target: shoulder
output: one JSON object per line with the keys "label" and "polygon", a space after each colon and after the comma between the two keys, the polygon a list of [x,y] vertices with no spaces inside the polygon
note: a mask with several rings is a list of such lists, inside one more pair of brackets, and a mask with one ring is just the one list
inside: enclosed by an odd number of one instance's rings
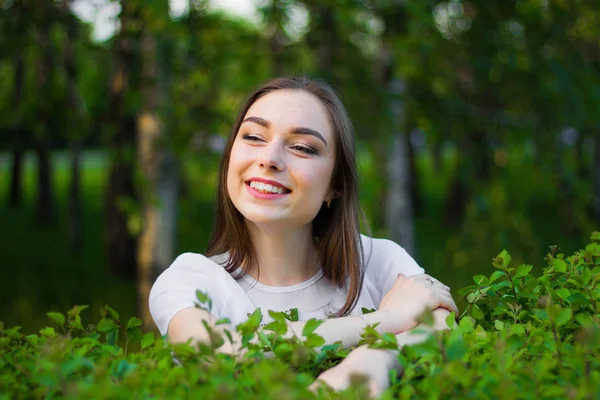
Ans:
{"label": "shoulder", "polygon": [[363,247],[365,263],[364,287],[369,291],[372,299],[375,299],[373,304],[378,304],[382,297],[390,290],[400,273],[409,276],[423,274],[424,271],[403,247],[391,240],[379,238],[372,238],[361,234],[361,240]]}
{"label": "shoulder", "polygon": [[372,280],[380,281],[391,279],[395,279],[399,273],[409,276],[416,275],[424,273],[424,271],[403,247],[391,240],[380,238],[372,238],[361,234],[361,239],[363,246],[365,260],[366,276]]}
{"label": "shoulder", "polygon": [[193,253],[184,253],[177,257],[169,267],[161,273],[152,286],[149,296],[149,305],[151,314],[162,335],[166,334],[169,323],[175,314],[184,308],[193,307],[197,304],[196,290],[199,290],[207,294],[211,300],[214,307],[210,312],[220,317],[229,296],[232,291],[236,290],[236,283],[221,266],[211,259],[201,254]]}
{"label": "shoulder", "polygon": [[150,296],[152,297],[164,291],[179,290],[185,289],[189,290],[198,288],[203,290],[220,283],[227,279],[229,275],[221,266],[211,259],[201,254],[188,252],[179,255],[167,269],[162,272],[156,280],[152,288]]}
{"label": "shoulder", "polygon": [[179,255],[167,269],[162,274],[168,273],[179,274],[185,273],[196,274],[212,274],[228,273],[219,264],[220,260],[219,256],[210,258],[198,253],[187,252]]}

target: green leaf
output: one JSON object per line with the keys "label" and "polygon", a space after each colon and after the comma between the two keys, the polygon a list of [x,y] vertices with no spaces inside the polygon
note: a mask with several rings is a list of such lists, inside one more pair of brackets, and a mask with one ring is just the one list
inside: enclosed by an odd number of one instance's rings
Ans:
{"label": "green leaf", "polygon": [[572,310],[569,308],[564,308],[560,310],[560,311],[557,315],[555,320],[556,326],[560,327],[561,326],[566,324],[571,320],[572,316]]}
{"label": "green leaf", "polygon": [[482,286],[483,285],[489,285],[490,282],[488,278],[484,275],[477,275],[473,277],[473,281],[478,285]]}
{"label": "green leaf", "polygon": [[141,344],[140,344],[142,349],[145,349],[152,345],[155,341],[154,333],[152,332],[148,332],[142,337]]}
{"label": "green leaf", "polygon": [[256,331],[260,326],[260,324],[262,321],[262,315],[261,310],[262,309],[258,308],[251,314],[246,322],[247,324],[247,328],[252,331]]}
{"label": "green leaf", "polygon": [[474,321],[472,317],[466,316],[462,318],[461,319],[459,323],[459,327],[463,334],[468,333],[473,331],[474,327]]}
{"label": "green leaf", "polygon": [[490,283],[492,283],[494,282],[501,277],[506,275],[504,271],[499,270],[497,271],[496,271],[491,275],[489,279]]}
{"label": "green leaf", "polygon": [[133,328],[138,327],[142,325],[142,320],[136,317],[131,317],[128,322],[126,326],[126,329],[129,330]]}
{"label": "green leaf", "polygon": [[520,265],[517,269],[514,278],[516,278],[523,277],[529,274],[533,267],[530,265]]}
{"label": "green leaf", "polygon": [[288,343],[284,343],[277,345],[274,350],[275,354],[280,357],[285,356],[291,354],[293,350],[292,346]]}
{"label": "green leaf", "polygon": [[82,327],[81,319],[80,315],[77,314],[69,323],[69,328],[74,329],[85,330],[83,326]]}
{"label": "green leaf", "polygon": [[231,320],[229,318],[225,317],[226,318],[221,318],[216,321],[215,322],[215,326],[222,325],[227,325],[231,324]]}
{"label": "green leaf", "polygon": [[468,349],[463,337],[461,331],[457,330],[453,330],[451,334],[448,343],[446,347],[446,353],[449,361],[460,360],[467,353]]}
{"label": "green leaf", "polygon": [[100,320],[96,328],[98,332],[109,332],[118,329],[116,322],[110,319],[104,319]]}
{"label": "green leaf", "polygon": [[204,292],[199,290],[196,290],[196,297],[198,300],[200,304],[208,304],[210,301],[210,299],[207,293]]}
{"label": "green leaf", "polygon": [[570,297],[571,293],[568,289],[564,288],[562,288],[557,290],[556,289],[555,293],[558,297],[567,302],[568,302],[568,298]]}
{"label": "green leaf", "polygon": [[268,310],[268,315],[275,321],[285,321],[286,317],[286,313],[284,312],[279,312],[271,310]]}
{"label": "green leaf", "polygon": [[553,262],[554,267],[556,272],[565,273],[566,271],[566,265],[565,261],[561,259],[555,258]]}
{"label": "green leaf", "polygon": [[285,313],[288,320],[292,322],[296,322],[299,321],[299,315],[298,310],[297,308],[293,308],[289,310],[289,311]]}
{"label": "green leaf", "polygon": [[62,313],[56,312],[48,312],[46,315],[56,323],[60,326],[63,326],[65,323],[65,317]]}
{"label": "green leaf", "polygon": [[38,339],[39,339],[37,335],[33,334],[31,335],[25,336],[25,338],[29,344],[33,346],[37,346],[38,344]]}
{"label": "green leaf", "polygon": [[80,312],[90,307],[87,305],[75,305],[75,306],[71,308],[68,312],[68,317],[73,318],[74,318],[80,314]]}
{"label": "green leaf", "polygon": [[471,312],[471,316],[476,320],[482,320],[484,319],[484,315],[483,313],[478,306],[474,305],[473,306],[470,311]]}
{"label": "green leaf", "polygon": [[286,320],[282,321],[277,320],[269,323],[264,326],[263,329],[272,331],[280,335],[285,335],[283,334],[287,333],[288,327],[285,321]]}
{"label": "green leaf", "polygon": [[314,348],[319,347],[325,344],[325,339],[317,334],[312,333],[310,334],[304,336],[306,336],[306,340],[304,342],[306,346]]}
{"label": "green leaf", "polygon": [[307,321],[304,326],[302,331],[302,335],[307,337],[308,336],[314,332],[324,321],[313,318]]}
{"label": "green leaf", "polygon": [[55,337],[56,335],[54,328],[50,327],[47,327],[40,329],[40,335],[46,337]]}
{"label": "green leaf", "polygon": [[495,320],[494,325],[496,330],[500,331],[504,330],[505,325],[503,321],[497,320]]}
{"label": "green leaf", "polygon": [[509,253],[504,249],[494,260],[494,264],[493,262],[494,267],[501,269],[505,269],[509,265],[511,261],[511,257]]}
{"label": "green leaf", "polygon": [[118,312],[109,306],[107,305],[105,305],[105,309],[107,310],[110,315],[112,319],[117,320],[119,320],[119,316],[120,317]]}
{"label": "green leaf", "polygon": [[372,313],[376,311],[374,308],[368,309],[370,308],[362,307],[361,306],[361,311],[363,315],[366,314]]}

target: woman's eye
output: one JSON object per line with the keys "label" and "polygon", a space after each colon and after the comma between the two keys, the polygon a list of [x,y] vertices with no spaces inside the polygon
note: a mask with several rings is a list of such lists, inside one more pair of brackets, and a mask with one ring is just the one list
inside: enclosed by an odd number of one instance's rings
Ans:
{"label": "woman's eye", "polygon": [[261,138],[255,135],[249,134],[247,134],[243,136],[243,139],[253,141],[260,141],[261,139]]}
{"label": "woman's eye", "polygon": [[307,154],[314,155],[318,154],[316,150],[310,147],[299,145],[295,145],[290,147],[294,150],[297,150],[303,152]]}

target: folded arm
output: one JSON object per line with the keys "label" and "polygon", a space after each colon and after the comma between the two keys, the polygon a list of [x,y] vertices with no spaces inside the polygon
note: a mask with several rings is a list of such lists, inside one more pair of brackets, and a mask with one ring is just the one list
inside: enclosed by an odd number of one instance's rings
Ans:
{"label": "folded arm", "polygon": [[[396,350],[372,349],[365,346],[361,346],[352,351],[340,364],[322,373],[315,384],[316,386],[320,380],[336,390],[343,390],[349,386],[351,375],[360,374],[367,377],[371,396],[379,396],[389,385],[389,370],[395,370],[399,375],[403,373],[401,366],[398,361],[398,355]],[[433,331],[448,329],[446,321],[449,311],[441,308],[433,311],[434,323],[432,327],[419,326],[419,328],[425,328],[423,333],[417,333],[412,330],[406,331],[396,335],[399,347],[420,343],[426,340],[429,334]]]}

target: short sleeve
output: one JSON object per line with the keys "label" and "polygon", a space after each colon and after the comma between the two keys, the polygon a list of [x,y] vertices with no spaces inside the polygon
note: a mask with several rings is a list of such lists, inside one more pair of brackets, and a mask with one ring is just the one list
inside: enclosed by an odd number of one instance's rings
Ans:
{"label": "short sleeve", "polygon": [[378,290],[378,298],[380,299],[390,290],[397,278],[398,274],[402,273],[406,276],[410,276],[422,274],[425,272],[407,252],[403,247],[393,241],[386,239],[371,238],[361,235],[362,239],[366,262],[366,267],[365,276]]}
{"label": "short sleeve", "polygon": [[151,315],[161,334],[166,335],[169,324],[174,315],[182,309],[195,306],[198,302],[196,295],[197,289],[207,293],[212,302],[211,313],[219,319],[228,300],[227,285],[235,282],[222,267],[203,255],[192,253],[183,253],[157,278],[151,289],[149,299],[149,306]]}

